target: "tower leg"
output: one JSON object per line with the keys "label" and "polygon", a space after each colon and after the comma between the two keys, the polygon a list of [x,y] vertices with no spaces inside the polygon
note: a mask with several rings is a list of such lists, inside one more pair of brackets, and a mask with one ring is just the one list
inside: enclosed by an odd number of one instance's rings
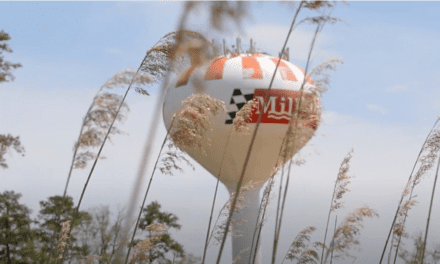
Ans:
{"label": "tower leg", "polygon": [[[250,251],[258,214],[259,210],[259,202],[260,204],[259,191],[259,186],[255,188],[242,193],[245,200],[244,205],[238,212],[234,213],[232,218],[236,225],[232,224],[232,232],[233,236],[232,238],[233,258],[235,264],[249,264],[249,258],[254,256]],[[254,264],[261,264],[261,256],[260,247],[258,247]],[[255,252],[255,246],[258,234],[256,234],[254,241],[254,246],[252,251]],[[231,189],[228,189],[230,193],[236,191]],[[261,245],[261,238],[259,243]]]}

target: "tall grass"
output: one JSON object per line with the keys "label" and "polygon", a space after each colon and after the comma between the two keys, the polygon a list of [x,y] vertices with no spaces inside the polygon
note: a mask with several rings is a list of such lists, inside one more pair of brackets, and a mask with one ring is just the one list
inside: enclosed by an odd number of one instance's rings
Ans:
{"label": "tall grass", "polygon": [[[192,65],[200,65],[215,56],[215,47],[198,33],[186,30],[186,26],[189,16],[203,5],[211,11],[210,24],[213,28],[222,29],[225,21],[231,19],[239,24],[246,14],[245,3],[212,2],[208,3],[186,2],[177,31],[167,34],[152,48],[148,51],[136,72],[131,72],[129,78],[118,78],[118,74],[102,87],[89,108],[82,124],[70,167],[63,196],[65,197],[73,169],[85,167],[90,160],[94,160],[76,208],[77,213],[104,145],[111,135],[119,132],[115,126],[115,121],[122,121],[124,117],[121,111],[128,108],[124,101],[133,84],[144,84],[162,81],[159,95],[153,110],[153,118],[143,150],[119,246],[114,263],[134,263],[143,257],[154,245],[157,235],[150,237],[134,246],[134,253],[130,255],[142,211],[164,148],[169,137],[176,146],[197,147],[202,151],[200,143],[209,127],[210,116],[218,114],[223,108],[221,103],[205,95],[197,94],[183,103],[182,111],[176,114],[164,140],[154,166],[131,237],[129,237],[133,216],[145,173],[148,167],[159,121],[159,116],[166,90],[170,82],[171,72],[186,64],[185,59],[189,60]],[[303,95],[304,87],[308,74],[315,41],[325,24],[333,24],[342,20],[329,15],[337,3],[322,1],[301,1],[296,10],[268,88],[270,90],[290,36],[295,26],[307,22],[317,26],[309,49],[298,105],[290,118],[295,121],[290,123],[278,156],[279,163],[270,177],[260,204],[259,214],[257,218],[248,263],[255,263],[260,237],[277,171],[281,168],[281,177],[276,208],[275,225],[271,263],[275,264],[287,196],[294,160],[289,158],[299,142],[310,139],[310,131],[303,131],[298,123],[301,113],[310,104]],[[358,208],[346,215],[337,227],[337,216],[329,247],[326,243],[331,213],[342,206],[341,200],[351,177],[347,174],[352,150],[342,162],[335,184],[327,217],[323,242],[315,242],[310,245],[310,238],[316,227],[308,227],[298,233],[282,261],[290,260],[299,263],[325,263],[329,260],[351,256],[349,250],[359,242],[358,238],[364,218],[378,216],[376,212],[367,206]],[[221,211],[227,219],[220,226],[215,224],[211,232],[211,226],[221,170],[225,152],[221,161],[210,214],[204,247],[202,263],[206,262],[207,248],[215,231],[220,245],[216,263],[220,263],[227,236],[231,234],[230,227],[233,223],[232,216],[239,210],[241,194],[250,186],[242,186],[243,180],[264,111],[260,111],[257,123],[250,136],[251,140],[235,191]],[[424,159],[425,163],[413,180],[412,175],[423,150],[428,150],[424,147],[429,141],[429,134],[413,168],[395,214],[380,261],[382,261],[392,232],[393,236],[391,244],[390,257],[392,252],[394,238],[398,239],[394,260],[395,264],[408,210],[415,204],[412,200],[413,189],[420,182],[422,175],[432,167],[433,155],[437,155],[439,148],[436,142],[431,142],[430,154]],[[315,94],[320,95],[325,92],[329,84],[329,75],[324,71],[334,70],[336,64],[341,63],[341,59],[330,59],[314,68],[309,74],[323,77],[315,80]],[[235,119],[227,140],[234,135],[233,130],[247,132],[246,121],[254,102],[250,101]],[[114,97],[101,91],[124,84],[129,86],[122,98]],[[426,244],[435,188],[438,174],[438,165],[432,192],[424,239]],[[174,152],[168,152],[168,167],[160,171],[165,174],[172,168],[179,168],[175,163],[178,158]],[[59,240],[59,253],[64,252],[66,238],[70,233],[67,221]],[[304,9],[321,13],[296,23],[298,15]],[[78,154],[79,149],[100,146],[97,155],[89,151]],[[153,226],[149,229],[159,233],[165,230],[160,226]],[[138,88],[137,92],[148,96],[148,91]],[[266,93],[263,108],[267,106],[269,93]],[[402,207],[404,199],[409,193],[408,202]],[[129,72],[123,72],[119,77],[127,77]],[[201,93],[204,88],[201,83],[197,88]],[[111,103],[103,105],[103,100],[107,100]],[[316,118],[320,119],[320,110]],[[104,132],[96,128],[105,128]],[[106,108],[99,112],[99,107]]]}

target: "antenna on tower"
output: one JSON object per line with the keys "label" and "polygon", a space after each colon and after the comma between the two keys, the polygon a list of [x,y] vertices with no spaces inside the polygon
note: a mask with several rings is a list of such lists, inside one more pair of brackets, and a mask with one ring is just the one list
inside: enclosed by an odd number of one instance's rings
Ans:
{"label": "antenna on tower", "polygon": [[236,53],[239,54],[241,49],[241,39],[238,37],[236,40]]}
{"label": "antenna on tower", "polygon": [[223,41],[223,53],[226,58],[227,53],[226,50],[227,49],[226,46],[226,42],[224,38]]}
{"label": "antenna on tower", "polygon": [[289,47],[287,47],[284,51],[284,52],[282,55],[280,51],[279,55],[281,58],[281,59],[289,61]]}
{"label": "antenna on tower", "polygon": [[250,48],[249,53],[253,54],[253,49],[254,49],[253,45],[253,41],[254,40],[250,39]]}

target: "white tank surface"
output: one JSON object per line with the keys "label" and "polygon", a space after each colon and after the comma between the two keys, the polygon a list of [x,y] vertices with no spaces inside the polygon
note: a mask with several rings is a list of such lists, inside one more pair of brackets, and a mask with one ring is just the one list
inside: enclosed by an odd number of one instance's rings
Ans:
{"label": "white tank surface", "polygon": [[[313,135],[319,123],[321,104],[319,97],[312,93],[314,85],[312,79],[305,75],[302,69],[285,60],[281,60],[271,88],[267,90],[278,62],[278,58],[258,53],[237,53],[219,57],[208,63],[201,65],[194,65],[183,71],[180,75],[168,88],[163,107],[163,115],[166,128],[170,129],[173,115],[181,109],[181,102],[197,92],[201,92],[226,103],[226,112],[212,117],[211,122],[211,130],[206,133],[206,139],[202,144],[204,153],[197,148],[187,148],[183,146],[179,146],[212,174],[217,177],[219,173],[221,160],[225,152],[225,158],[221,167],[220,181],[227,187],[230,193],[235,192],[249,147],[253,130],[256,125],[260,111],[264,111],[247,167],[242,187],[250,181],[257,183],[255,189],[244,193],[247,205],[240,213],[234,214],[234,219],[239,221],[245,219],[246,223],[233,227],[233,232],[242,235],[233,238],[233,259],[242,252],[239,259],[236,263],[248,263],[249,253],[246,249],[250,247],[257,217],[260,199],[258,194],[261,187],[269,178],[276,168],[281,147],[290,123],[297,123],[299,128],[295,131],[301,134],[301,140],[295,140],[290,143],[295,145],[285,159],[281,159],[282,164],[292,158],[295,153],[304,146]],[[259,108],[254,108],[248,121],[250,133],[231,132],[236,114],[247,102],[254,99],[258,100]],[[290,120],[292,115],[300,100],[300,89],[305,77],[306,78],[300,112],[298,120]],[[268,92],[267,106],[262,110],[263,103]],[[255,263],[261,263],[260,256]],[[199,89],[201,83],[204,89]]]}

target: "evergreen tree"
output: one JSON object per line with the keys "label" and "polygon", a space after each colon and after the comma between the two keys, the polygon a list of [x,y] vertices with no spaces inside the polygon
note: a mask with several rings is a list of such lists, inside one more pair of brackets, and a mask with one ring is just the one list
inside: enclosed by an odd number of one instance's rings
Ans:
{"label": "evergreen tree", "polygon": [[[159,240],[154,241],[154,245],[153,249],[149,253],[148,257],[149,259],[149,263],[154,263],[155,260],[157,263],[164,264],[172,263],[172,260],[166,258],[165,254],[169,252],[176,258],[182,258],[184,254],[183,246],[171,238],[170,234],[167,232],[161,235]],[[161,205],[155,201],[150,204],[145,208],[143,210],[142,214],[143,214],[139,224],[139,229],[143,230],[145,231],[150,224],[158,223],[163,224],[170,228],[180,229],[182,227],[177,223],[178,217],[171,213],[163,212],[160,211]],[[151,235],[149,232],[148,239]]]}
{"label": "evergreen tree", "polygon": [[22,66],[18,63],[12,63],[8,61],[4,61],[3,51],[4,52],[12,52],[12,49],[8,46],[9,45],[5,42],[11,39],[8,33],[3,30],[0,30],[0,82],[6,82],[14,79],[14,77],[11,73],[11,69],[14,69]]}
{"label": "evergreen tree", "polygon": [[59,255],[58,245],[64,242],[70,245],[65,255],[64,260],[81,259],[88,255],[88,246],[78,246],[75,242],[74,232],[72,232],[68,238],[60,242],[60,234],[62,234],[63,227],[63,223],[70,220],[70,228],[74,229],[84,221],[90,221],[90,214],[81,211],[76,214],[72,221],[72,216],[75,211],[75,209],[72,197],[67,196],[63,198],[62,196],[50,196],[47,201],[40,201],[41,209],[39,213],[40,225],[39,224],[40,252],[39,256],[41,264],[56,259]]}
{"label": "evergreen tree", "polygon": [[[10,37],[8,33],[4,32],[4,30],[0,30],[0,83],[9,81],[14,79],[13,75],[10,73],[11,68],[16,68],[21,67],[21,63],[14,64],[7,61],[4,61],[3,52],[12,52],[12,49],[7,45],[6,41],[10,40]],[[21,144],[19,137],[14,137],[11,135],[4,135],[0,134],[0,167],[8,168],[6,161],[4,157],[8,150],[8,149],[13,148],[16,152],[20,153],[24,153],[24,149]]]}
{"label": "evergreen tree", "polygon": [[30,211],[26,206],[19,203],[18,201],[21,195],[12,191],[4,191],[0,196],[0,263],[4,264],[23,263],[30,263],[35,261],[35,249],[33,245],[33,240],[35,236],[35,231],[31,230],[30,224],[34,222],[30,218]]}

